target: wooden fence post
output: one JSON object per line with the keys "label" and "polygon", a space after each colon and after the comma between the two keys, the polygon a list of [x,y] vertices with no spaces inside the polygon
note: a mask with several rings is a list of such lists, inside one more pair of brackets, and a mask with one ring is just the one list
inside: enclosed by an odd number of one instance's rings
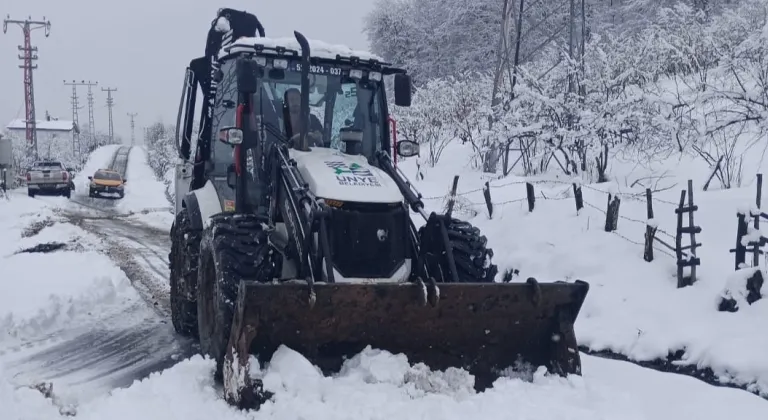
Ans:
{"label": "wooden fence post", "polygon": [[526,183],[526,190],[528,206],[529,208],[529,212],[532,212],[534,210],[535,202],[535,195],[534,188],[533,184],[529,183]]}
{"label": "wooden fence post", "polygon": [[648,262],[652,262],[654,257],[653,252],[653,245],[657,228],[654,221],[654,217],[652,201],[652,192],[650,188],[646,188],[647,214],[647,222],[645,235],[644,252],[643,259]]}
{"label": "wooden fence post", "polygon": [[[688,206],[686,206],[686,190],[681,191],[679,206],[675,210],[677,217],[676,241],[675,246],[677,265],[678,288],[680,288],[691,285],[695,282],[696,266],[700,265],[700,260],[696,257],[695,252],[696,248],[702,244],[696,243],[695,234],[701,232],[701,228],[694,225],[693,218],[693,212],[697,210],[697,206],[693,204],[692,185],[692,180],[689,180],[687,193],[688,199]],[[690,234],[691,243],[687,246],[682,246],[682,236],[686,233]],[[683,226],[683,213],[689,213],[689,226]],[[691,267],[691,275],[687,277],[684,274],[684,267]],[[692,250],[688,258],[684,258],[683,252],[688,249]]]}
{"label": "wooden fence post", "polygon": [[455,174],[453,181],[447,208],[446,215],[450,218],[451,216],[455,201],[458,181],[460,176],[456,175]]}
{"label": "wooden fence post", "polygon": [[742,213],[737,213],[737,230],[736,243],[735,247],[736,248],[729,250],[735,254],[735,260],[734,264],[735,270],[739,270],[746,261],[746,246],[742,244],[742,240],[747,233],[748,227],[746,220],[746,215]]}
{"label": "wooden fence post", "polygon": [[577,187],[577,183],[573,183],[573,188],[574,194],[577,213],[583,208],[583,198],[581,186],[580,183]]}
{"label": "wooden fence post", "polygon": [[[755,202],[757,207],[757,214],[753,214],[752,216],[754,220],[753,224],[755,231],[759,231],[760,225],[761,202],[762,180],[762,174],[758,172],[757,177],[757,185],[756,198]],[[759,242],[754,246],[753,253],[753,267],[759,267],[760,246],[761,244]]]}
{"label": "wooden fence post", "polygon": [[606,212],[606,220],[604,229],[607,232],[615,231],[617,228],[620,204],[620,200],[618,196],[613,196],[608,192],[608,204]]}
{"label": "wooden fence post", "polygon": [[[682,237],[683,211],[676,211],[677,215],[677,223],[675,241],[675,248],[677,264],[677,276],[678,282],[677,287],[681,288],[684,283],[683,276],[683,264]],[[679,205],[677,210],[681,210],[684,206],[685,202],[686,192],[683,190],[680,197]]]}
{"label": "wooden fence post", "polygon": [[[690,252],[692,257],[691,261],[696,258],[696,250],[697,246],[695,236],[696,232],[694,221],[694,211],[697,209],[693,202],[693,189],[692,180],[689,179],[687,184],[688,188],[688,214],[689,228],[691,228],[690,235]],[[695,263],[690,266],[690,280],[689,284],[692,284],[696,282],[696,265]]]}
{"label": "wooden fence post", "polygon": [[490,219],[492,219],[493,211],[493,204],[491,200],[491,196],[489,183],[490,182],[486,181],[483,188],[483,193],[488,212],[489,218]]}

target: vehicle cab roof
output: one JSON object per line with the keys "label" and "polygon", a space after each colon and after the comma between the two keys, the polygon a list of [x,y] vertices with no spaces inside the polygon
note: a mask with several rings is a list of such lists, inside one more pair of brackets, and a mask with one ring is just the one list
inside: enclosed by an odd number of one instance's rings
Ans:
{"label": "vehicle cab roof", "polygon": [[[405,70],[394,67],[389,63],[384,62],[381,57],[366,51],[354,50],[347,46],[339,44],[331,44],[317,40],[308,40],[310,48],[310,61],[314,63],[335,63],[366,67],[379,71],[385,74],[405,73]],[[299,58],[301,54],[301,47],[295,38],[288,37],[278,38],[256,37],[242,37],[225,46],[220,50],[218,58],[222,59],[240,53],[253,53],[261,55],[293,57]]]}

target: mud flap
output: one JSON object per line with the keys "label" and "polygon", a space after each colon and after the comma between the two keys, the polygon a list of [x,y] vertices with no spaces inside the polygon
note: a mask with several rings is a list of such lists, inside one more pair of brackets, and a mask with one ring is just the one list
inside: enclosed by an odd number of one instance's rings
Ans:
{"label": "mud flap", "polygon": [[344,360],[362,351],[367,345],[394,353],[404,353],[411,364],[422,362],[437,371],[452,367],[464,368],[475,376],[475,388],[480,391],[490,386],[502,370],[522,361],[535,366],[546,366],[550,372],[562,375],[582,373],[574,329],[574,323],[590,286],[584,281],[543,283],[530,279],[527,283],[439,283],[440,298],[437,306],[424,304],[423,287],[416,284],[315,284],[316,302],[311,309],[307,302],[308,285],[294,283],[272,284],[244,281],[240,284],[228,349],[224,365],[225,398],[231,404],[244,408],[257,408],[266,398],[260,383],[254,384],[249,375],[249,354],[257,354],[262,361],[268,360],[281,344],[299,352],[326,373],[338,371]]}

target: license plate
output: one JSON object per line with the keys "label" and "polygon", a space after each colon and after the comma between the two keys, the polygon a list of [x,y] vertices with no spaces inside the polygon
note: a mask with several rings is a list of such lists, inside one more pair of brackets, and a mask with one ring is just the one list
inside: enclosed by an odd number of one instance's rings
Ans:
{"label": "license plate", "polygon": [[46,173],[43,174],[44,178],[49,178],[50,176],[50,174]]}

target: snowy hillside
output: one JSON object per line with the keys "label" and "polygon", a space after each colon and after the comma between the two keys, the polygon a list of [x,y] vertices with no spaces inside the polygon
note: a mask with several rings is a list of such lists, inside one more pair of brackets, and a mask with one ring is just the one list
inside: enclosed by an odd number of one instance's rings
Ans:
{"label": "snowy hillside", "polygon": [[[734,277],[732,248],[736,232],[736,212],[755,200],[755,186],[747,185],[741,189],[701,191],[701,186],[708,176],[705,171],[694,178],[694,197],[699,209],[695,214],[696,224],[703,228],[696,240],[704,245],[697,251],[701,261],[695,286],[678,289],[674,253],[659,246],[653,262],[643,261],[643,246],[646,223],[645,189],[639,186],[630,188],[621,181],[652,175],[617,163],[610,169],[615,182],[582,185],[585,207],[577,213],[571,180],[567,177],[533,178],[536,200],[533,212],[527,210],[525,179],[511,176],[489,182],[494,211],[493,218],[489,220],[482,189],[487,177],[479,171],[469,169],[470,148],[457,142],[448,146],[441,161],[433,168],[421,165],[422,180],[416,176],[416,160],[411,159],[400,165],[424,196],[429,210],[443,211],[454,175],[459,174],[457,217],[465,217],[482,229],[495,253],[494,260],[502,273],[508,269],[519,270],[518,282],[532,276],[542,282],[581,279],[592,285],[576,324],[577,342],[593,351],[609,350],[639,361],[666,361],[670,356],[681,369],[712,369],[716,378],[725,383],[731,381],[768,397],[768,362],[763,356],[768,350],[768,336],[752,333],[764,327],[768,316],[768,299],[749,305],[743,302],[737,313],[718,312],[718,302],[730,278]],[[688,162],[670,162],[663,185],[675,187],[654,194],[654,217],[662,239],[673,244],[675,239],[660,231],[674,235],[677,217],[674,210],[689,177],[698,173]],[[604,229],[608,196],[607,191],[619,196],[621,200],[617,232],[607,233]],[[763,286],[763,296],[768,295],[768,286]]]}

